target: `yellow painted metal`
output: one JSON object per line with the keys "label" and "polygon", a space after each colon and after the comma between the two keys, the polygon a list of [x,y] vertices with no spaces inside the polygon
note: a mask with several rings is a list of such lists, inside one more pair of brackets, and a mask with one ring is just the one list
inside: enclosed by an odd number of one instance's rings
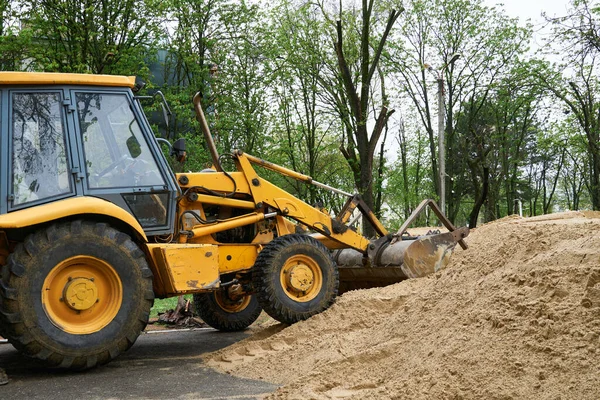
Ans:
{"label": "yellow painted metal", "polygon": [[[223,172],[205,172],[203,173],[190,173],[176,174],[178,180],[180,183],[182,175],[188,178],[188,183],[185,185],[181,184],[181,186],[184,191],[188,188],[193,187],[201,187],[208,188],[214,192],[227,193],[231,193],[235,190],[235,194],[245,194],[249,195],[251,193],[248,182],[243,172],[230,172],[229,175],[232,179],[228,178]],[[235,189],[234,186],[234,180],[235,182]]]}
{"label": "yellow painted metal", "polygon": [[0,85],[53,85],[57,84],[66,85],[85,85],[134,88],[135,83],[135,76],[98,75],[66,73],[50,73],[28,72],[0,72]]}
{"label": "yellow painted metal", "polygon": [[98,289],[93,279],[87,278],[76,278],[69,281],[65,286],[63,293],[63,299],[68,306],[75,310],[81,311],[89,309],[95,304],[98,299]]}
{"label": "yellow painted metal", "polygon": [[123,301],[123,289],[119,276],[112,266],[103,260],[89,256],[75,256],[61,262],[52,269],[45,279],[41,292],[42,304],[47,315],[54,325],[66,332],[79,335],[90,334],[99,331],[108,325],[117,315]]}
{"label": "yellow painted metal", "polygon": [[312,258],[303,254],[296,254],[289,258],[284,265],[280,272],[280,283],[286,295],[295,301],[302,302],[307,302],[315,298],[321,290],[323,283],[323,277],[322,272],[317,262]]}
{"label": "yellow painted metal", "polygon": [[265,187],[261,185],[261,180],[265,181],[256,173],[246,154],[239,152],[236,159],[236,166],[241,172],[244,178],[247,182],[249,192],[251,192],[254,201],[257,203],[265,202],[267,199],[269,204],[274,204],[274,198],[277,197],[277,193],[273,193],[265,189]]}
{"label": "yellow painted metal", "polygon": [[224,198],[223,197],[198,194],[198,197],[197,201],[206,204],[211,204],[230,207],[248,209],[255,209],[256,207],[255,203],[251,201],[239,200],[238,199]]}
{"label": "yellow painted metal", "polygon": [[343,243],[333,240],[326,236],[322,234],[316,233],[309,235],[311,236],[320,242],[326,247],[331,250],[344,249],[349,247]]}
{"label": "yellow painted metal", "polygon": [[259,252],[259,248],[258,245],[230,244],[222,244],[218,246],[219,258],[219,272],[224,273],[233,272],[250,269],[254,264]]}
{"label": "yellow painted metal", "polygon": [[66,217],[70,217],[80,215],[103,215],[120,220],[126,223],[131,227],[145,240],[147,240],[146,236],[139,222],[130,214],[116,205],[105,200],[93,197],[74,197],[27,209],[12,212],[0,216],[0,229],[22,228],[55,220]]}
{"label": "yellow painted metal", "polygon": [[292,201],[288,198],[275,198],[274,202],[284,215],[296,219],[305,219],[306,217],[297,201]]}
{"label": "yellow painted metal", "polygon": [[[268,169],[293,178],[308,183],[312,182],[312,177],[308,176],[286,168],[272,163],[268,161],[259,158],[245,153],[243,153],[243,156],[253,163],[261,166]],[[238,155],[241,155],[241,152],[238,152]]]}
{"label": "yellow painted metal", "polygon": [[158,294],[162,296],[198,292],[215,289],[220,286],[219,271],[219,249],[217,245],[201,244],[147,244],[163,286]]}
{"label": "yellow painted metal", "polygon": [[281,216],[276,216],[277,228],[280,235],[290,234],[292,233],[296,233],[296,225],[288,220]]}
{"label": "yellow painted metal", "polygon": [[372,211],[369,210],[367,213],[367,217],[377,232],[379,232],[381,236],[385,236],[389,234],[388,233],[387,229],[383,226],[379,220]]}
{"label": "yellow painted metal", "polygon": [[284,209],[280,209],[283,215],[299,221],[308,226],[314,230],[347,247],[353,248],[359,251],[365,251],[370,243],[368,239],[350,229],[337,233],[334,232],[332,218],[328,215],[300,200],[282,189],[263,179],[258,176],[247,158],[247,154],[240,154],[237,159],[238,166],[245,174],[249,182],[257,182],[249,186],[256,203],[261,202],[274,208],[279,209],[279,204],[285,205]]}
{"label": "yellow painted metal", "polygon": [[203,225],[199,227],[192,229],[193,235],[199,237],[204,236],[219,232],[239,227],[244,226],[264,220],[265,216],[263,213],[252,213],[250,214],[231,218],[224,221],[216,222],[211,225]]}

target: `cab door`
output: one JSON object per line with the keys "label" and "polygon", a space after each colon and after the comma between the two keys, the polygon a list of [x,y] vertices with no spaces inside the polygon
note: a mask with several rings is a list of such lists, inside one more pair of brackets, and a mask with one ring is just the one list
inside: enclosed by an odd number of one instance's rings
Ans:
{"label": "cab door", "polygon": [[134,215],[149,236],[172,233],[175,203],[175,191],[174,184],[152,133],[134,105],[130,90],[72,90],[71,97],[74,102],[76,117],[77,135],[80,142],[80,151],[82,155],[83,187],[84,194],[104,198],[124,208]]}

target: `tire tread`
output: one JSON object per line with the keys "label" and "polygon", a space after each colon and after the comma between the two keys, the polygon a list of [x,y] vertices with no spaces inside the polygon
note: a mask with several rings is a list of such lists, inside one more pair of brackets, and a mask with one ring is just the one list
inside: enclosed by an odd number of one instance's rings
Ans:
{"label": "tire tread", "polygon": [[[86,369],[107,363],[132,346],[141,331],[145,328],[154,297],[152,289],[153,275],[147,264],[143,251],[131,240],[130,236],[115,229],[104,223],[81,220],[54,224],[28,236],[23,243],[18,244],[8,258],[6,266],[3,266],[0,276],[0,322],[2,332],[16,348],[31,357],[45,361],[47,365],[54,366],[63,369]],[[82,235],[99,236],[104,242],[110,242],[119,247],[133,260],[140,270],[144,287],[142,291],[143,302],[138,306],[140,315],[134,314],[129,317],[136,319],[134,332],[129,332],[107,348],[102,348],[94,352],[83,351],[79,356],[66,355],[46,345],[29,333],[22,320],[20,307],[28,307],[29,304],[18,304],[18,293],[21,281],[27,272],[25,265],[34,260],[48,247],[66,237],[78,237]]]}
{"label": "tire tread", "polygon": [[[304,320],[327,309],[334,303],[337,296],[337,289],[339,285],[339,274],[336,266],[327,248],[320,242],[309,236],[298,234],[290,234],[282,236],[276,238],[267,244],[259,254],[254,265],[252,278],[255,291],[258,300],[265,312],[278,321],[288,324],[292,324],[299,321]],[[274,289],[271,284],[272,275],[280,271],[274,271],[272,265],[277,255],[282,251],[292,246],[305,246],[307,245],[311,246],[315,249],[325,255],[328,260],[329,266],[325,266],[326,270],[329,267],[332,274],[332,282],[329,282],[329,286],[325,288],[326,292],[324,301],[309,311],[302,311],[294,310],[283,303],[278,297]]]}

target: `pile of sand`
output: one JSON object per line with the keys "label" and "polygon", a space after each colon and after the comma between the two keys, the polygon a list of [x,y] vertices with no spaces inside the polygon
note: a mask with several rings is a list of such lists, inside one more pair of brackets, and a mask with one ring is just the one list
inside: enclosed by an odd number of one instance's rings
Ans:
{"label": "pile of sand", "polygon": [[341,296],[331,309],[306,321],[287,327],[276,325],[266,328],[245,340],[209,356],[208,364],[228,373],[277,383],[283,385],[271,398],[307,399],[344,398],[367,399],[439,398],[500,399],[522,398],[549,399],[599,399],[600,392],[600,214],[571,213],[529,219],[507,218],[473,230],[467,241],[471,247],[465,252],[457,248],[449,267],[430,277],[406,281],[386,288],[350,292]]}

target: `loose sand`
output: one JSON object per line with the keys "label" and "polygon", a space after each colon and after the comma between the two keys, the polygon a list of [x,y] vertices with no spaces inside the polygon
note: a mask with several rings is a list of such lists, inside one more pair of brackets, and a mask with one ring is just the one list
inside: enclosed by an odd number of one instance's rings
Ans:
{"label": "loose sand", "polygon": [[208,356],[207,364],[225,372],[254,379],[263,379],[283,386],[268,398],[309,399],[600,399],[600,213],[578,213],[572,212],[528,219],[510,217],[476,228],[468,238],[469,249],[465,252],[458,248],[447,268],[429,277],[407,281],[387,287],[346,293],[329,310],[306,321],[287,327],[280,324],[264,325],[250,338]]}

